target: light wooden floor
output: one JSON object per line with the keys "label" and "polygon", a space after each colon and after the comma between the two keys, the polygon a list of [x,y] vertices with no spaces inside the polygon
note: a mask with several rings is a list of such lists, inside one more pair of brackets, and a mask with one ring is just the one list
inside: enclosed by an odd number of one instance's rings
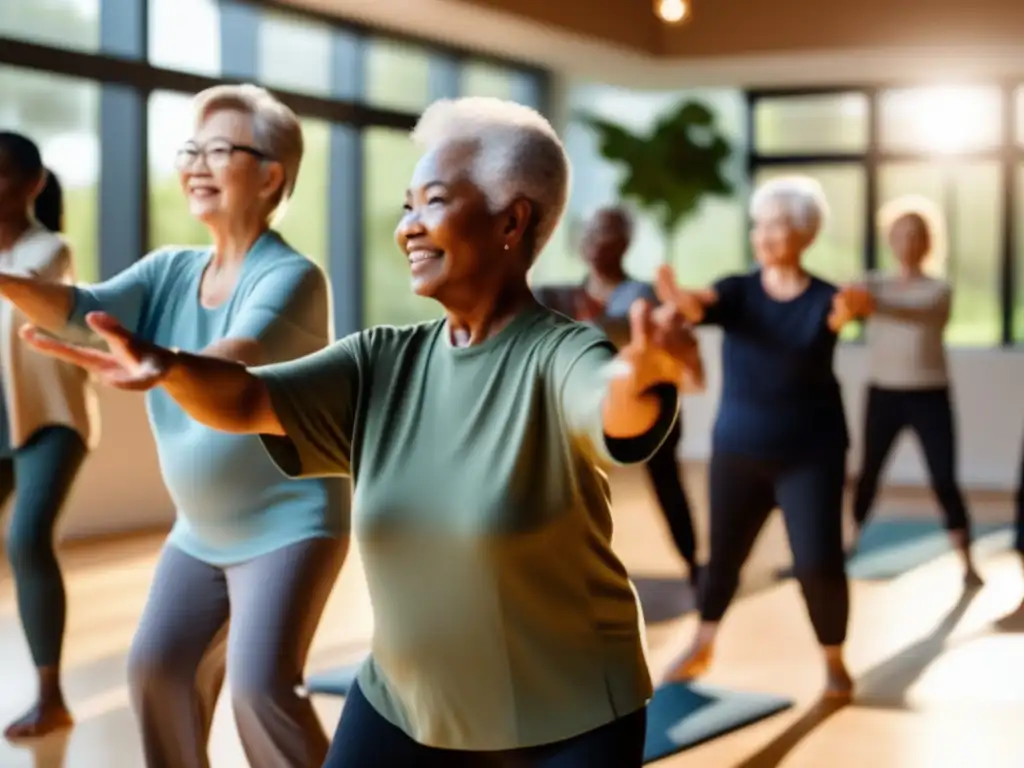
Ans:
{"label": "light wooden floor", "polygon": [[[948,556],[890,583],[855,583],[849,662],[861,680],[861,695],[857,704],[831,714],[813,706],[820,679],[815,645],[794,583],[772,584],[766,576],[786,561],[785,537],[778,519],[764,533],[747,573],[746,595],[731,610],[710,682],[790,695],[800,702],[796,709],[658,764],[718,768],[936,768],[969,765],[981,768],[1020,768],[1024,761],[1024,632],[1004,631],[996,622],[1018,604],[1024,589],[1018,564],[1002,543],[981,557],[986,586],[971,598],[961,597],[956,563]],[[160,536],[143,536],[121,541],[69,547],[62,555],[69,581],[70,614],[66,656],[66,688],[79,723],[67,740],[43,742],[33,750],[13,748],[0,740],[0,768],[139,768],[142,763],[124,682],[125,653],[146,595]],[[640,476],[628,473],[615,478],[617,548],[634,573],[669,574],[678,569],[664,529]],[[309,667],[316,670],[363,657],[371,632],[370,612],[356,552],[339,580],[314,645]],[[0,571],[0,722],[21,712],[34,690],[30,664],[17,620],[9,574]],[[214,768],[245,767],[227,704],[222,702],[214,723],[210,754]],[[687,619],[650,630],[651,665],[658,673],[688,640],[694,621]],[[890,494],[885,508],[911,514],[931,514],[931,501],[922,493]],[[973,509],[980,519],[1006,519],[1010,513],[1008,499],[975,499]],[[316,700],[319,713],[330,730],[340,713],[340,701]],[[701,470],[690,470],[693,497],[699,508],[704,495]]]}

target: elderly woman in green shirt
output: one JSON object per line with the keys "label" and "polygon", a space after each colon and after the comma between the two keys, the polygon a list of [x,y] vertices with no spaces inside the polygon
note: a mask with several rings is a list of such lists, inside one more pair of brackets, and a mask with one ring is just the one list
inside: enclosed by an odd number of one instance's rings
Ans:
{"label": "elderly woman in green shirt", "polygon": [[157,347],[131,334],[106,315],[94,314],[88,321],[108,341],[110,352],[75,347],[49,337],[25,334],[39,349],[85,366],[124,390],[162,386],[194,419],[225,432],[258,434],[281,469],[293,477],[350,474],[355,482],[354,527],[363,557],[376,625],[372,653],[347,701],[326,765],[332,768],[363,768],[368,765],[567,768],[640,768],[642,761],[647,702],[652,693],[637,601],[621,561],[612,553],[608,464],[644,461],[660,446],[677,417],[679,387],[703,385],[697,343],[673,305],[637,302],[631,312],[631,340],[618,352],[600,331],[544,309],[532,296],[526,275],[564,213],[570,170],[563,147],[546,119],[526,107],[490,98],[436,102],[424,115],[414,135],[425,151],[405,194],[405,211],[395,233],[416,293],[436,300],[446,309],[443,319],[413,326],[371,328],[297,361],[258,368]]}

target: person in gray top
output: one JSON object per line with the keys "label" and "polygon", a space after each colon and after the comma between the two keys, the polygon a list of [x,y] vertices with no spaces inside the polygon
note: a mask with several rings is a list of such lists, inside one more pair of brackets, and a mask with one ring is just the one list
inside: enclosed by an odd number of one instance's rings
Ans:
{"label": "person in gray top", "polygon": [[[620,347],[629,342],[629,309],[638,298],[656,305],[658,301],[651,284],[631,278],[624,269],[624,258],[632,239],[633,221],[628,211],[620,207],[607,207],[599,210],[587,221],[580,244],[580,253],[588,268],[588,276],[582,284],[539,286],[533,290],[537,300],[549,308],[579,321],[592,323],[602,328],[613,343]],[[690,581],[696,582],[699,571],[696,555],[696,541],[688,497],[681,479],[677,459],[677,450],[682,437],[682,420],[680,416],[666,439],[645,466],[677,551],[686,564]]]}
{"label": "person in gray top", "polygon": [[949,282],[926,275],[926,266],[941,254],[942,216],[928,200],[912,197],[896,199],[883,208],[879,217],[899,266],[893,274],[871,274],[865,283],[865,313],[870,366],[861,468],[854,501],[854,518],[860,532],[868,519],[877,494],[879,479],[896,440],[906,427],[915,432],[923,450],[933,490],[943,511],[950,538],[963,560],[966,583],[981,583],[970,553],[971,534],[969,517],[956,476],[956,434],[943,336],[951,310],[952,291]]}

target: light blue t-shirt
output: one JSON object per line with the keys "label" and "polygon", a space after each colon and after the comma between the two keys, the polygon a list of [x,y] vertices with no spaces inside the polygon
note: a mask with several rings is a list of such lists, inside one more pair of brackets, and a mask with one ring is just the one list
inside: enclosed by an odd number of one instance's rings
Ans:
{"label": "light blue t-shirt", "polygon": [[[325,275],[315,264],[288,246],[278,234],[268,231],[251,247],[232,295],[218,307],[206,310],[199,302],[200,281],[211,256],[210,249],[163,249],[150,254],[107,282],[77,288],[71,322],[81,324],[89,311],[107,311],[133,332],[159,345],[196,353],[225,338],[258,339],[269,363],[292,360],[326,347],[332,340],[330,297]],[[350,482],[342,478],[290,480],[271,461],[257,436],[225,434],[202,425],[187,415],[162,388],[147,394],[147,412],[156,441],[162,474],[178,513],[169,541],[190,556],[215,565],[238,563],[308,538],[345,536],[350,528]]]}

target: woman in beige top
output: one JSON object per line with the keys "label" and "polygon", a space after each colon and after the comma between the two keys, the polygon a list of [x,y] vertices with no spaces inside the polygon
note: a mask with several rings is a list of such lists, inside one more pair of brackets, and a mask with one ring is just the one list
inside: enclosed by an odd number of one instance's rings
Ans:
{"label": "woman in beige top", "polygon": [[[17,337],[25,318],[8,301],[1,301],[0,312],[0,505],[4,504],[17,486],[15,506],[5,543],[15,579],[19,612],[39,679],[38,703],[5,730],[7,739],[35,737],[72,724],[61,690],[59,672],[65,617],[65,590],[53,546],[54,526],[87,452],[98,434],[95,399],[85,374],[79,368],[36,354]],[[43,189],[59,190],[43,168],[39,150],[31,140],[16,133],[0,132],[0,264],[5,271],[68,284],[73,280],[70,252],[64,240],[37,219],[33,209]],[[59,228],[59,206],[45,205],[41,211],[50,227]]]}
{"label": "woman in beige top", "polygon": [[956,476],[956,430],[943,337],[950,315],[952,292],[949,282],[927,275],[927,267],[942,255],[942,216],[930,201],[912,195],[894,200],[883,208],[879,218],[898,265],[892,273],[876,273],[867,279],[866,329],[870,368],[860,476],[854,497],[854,517],[859,531],[864,529],[877,494],[879,479],[898,436],[907,428],[919,437],[935,496],[941,506],[951,541],[962,557],[966,583],[981,584],[970,553],[970,519]]}

